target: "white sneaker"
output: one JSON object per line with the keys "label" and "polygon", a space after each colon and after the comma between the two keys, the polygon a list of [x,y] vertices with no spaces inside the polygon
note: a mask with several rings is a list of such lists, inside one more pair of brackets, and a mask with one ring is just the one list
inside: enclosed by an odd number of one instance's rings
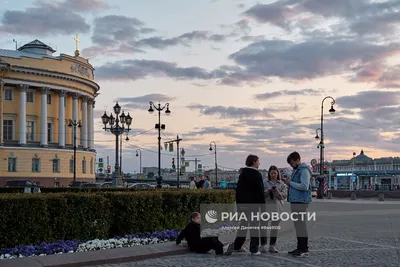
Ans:
{"label": "white sneaker", "polygon": [[273,253],[279,253],[279,252],[274,245],[270,245],[272,246],[269,246],[268,252]]}
{"label": "white sneaker", "polygon": [[251,255],[261,255],[261,253],[262,252],[258,251],[254,253],[251,253]]}
{"label": "white sneaker", "polygon": [[237,249],[239,250],[234,250],[234,252],[246,252],[247,254],[248,250],[246,250],[246,249],[242,247],[243,248]]}
{"label": "white sneaker", "polygon": [[259,251],[262,253],[267,253],[268,252],[265,246],[263,245],[259,247]]}
{"label": "white sneaker", "polygon": [[232,243],[229,244],[225,246],[224,246],[223,250],[223,254],[228,256],[232,254],[233,250],[233,246],[234,247]]}

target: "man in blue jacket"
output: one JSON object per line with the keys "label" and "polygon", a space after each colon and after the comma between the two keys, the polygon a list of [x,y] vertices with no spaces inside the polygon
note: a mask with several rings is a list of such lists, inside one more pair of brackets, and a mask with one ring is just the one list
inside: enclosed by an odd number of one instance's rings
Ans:
{"label": "man in blue jacket", "polygon": [[[287,157],[287,162],[293,169],[292,174],[290,179],[283,180],[288,186],[288,200],[291,204],[292,213],[307,212],[308,204],[312,202],[312,194],[310,181],[312,173],[309,167],[305,163],[301,163],[301,158],[298,152],[293,152]],[[289,253],[296,257],[309,257],[307,223],[305,220],[301,220],[302,216],[297,216],[298,220],[294,222],[296,232],[297,240],[297,249],[289,252]]]}

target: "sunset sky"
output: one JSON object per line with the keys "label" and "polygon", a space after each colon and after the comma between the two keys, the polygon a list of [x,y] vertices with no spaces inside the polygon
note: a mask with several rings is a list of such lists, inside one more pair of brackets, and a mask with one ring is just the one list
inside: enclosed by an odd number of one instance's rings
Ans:
{"label": "sunset sky", "polygon": [[[61,1],[0,0],[0,48],[15,49],[14,38],[21,44],[37,39],[57,48],[56,56],[60,53],[73,54],[75,49],[74,35],[79,34],[81,53],[95,68],[95,77],[101,88],[96,101],[95,142],[99,158],[109,156],[113,167],[115,136],[103,131],[100,117],[105,111],[109,114],[116,101],[134,118],[129,142],[123,143],[123,172],[139,171],[139,163],[135,150],[142,147],[143,166],[157,166],[157,133],[154,127],[158,115],[148,113],[148,101],[170,103],[171,116],[162,114],[161,122],[167,125],[162,137],[163,142],[180,135],[187,159],[193,159],[197,155],[203,165],[213,167],[214,157],[208,149],[211,141],[216,141],[219,167],[237,169],[243,166],[246,156],[250,153],[260,156],[261,168],[267,168],[272,164],[287,168],[286,156],[296,149],[306,163],[319,156],[314,132],[320,126],[321,102],[324,97],[331,96],[336,100],[334,116],[329,114],[331,99],[324,101],[325,159],[351,159],[353,150],[359,154],[361,148],[369,157],[400,156],[400,39],[398,34],[400,22],[400,1],[334,0],[297,0],[275,1],[231,0],[70,0]],[[163,151],[162,166],[169,167],[176,154]]]}

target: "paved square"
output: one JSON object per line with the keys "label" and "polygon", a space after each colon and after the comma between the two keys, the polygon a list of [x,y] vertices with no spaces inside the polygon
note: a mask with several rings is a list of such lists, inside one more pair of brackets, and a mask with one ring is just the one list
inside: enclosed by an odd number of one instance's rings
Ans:
{"label": "paved square", "polygon": [[[400,245],[399,241],[400,231],[400,202],[369,202],[361,200],[351,201],[318,200],[310,205],[310,211],[315,211],[317,215],[317,221],[309,223],[310,247],[310,258],[295,258],[288,255],[287,251],[294,249],[296,245],[295,233],[291,225],[288,233],[282,234],[278,239],[277,248],[282,252],[278,255],[264,254],[257,256],[235,252],[232,256],[216,256],[212,253],[202,255],[190,253],[178,256],[174,256],[129,263],[97,266],[101,267],[171,266],[197,266],[201,267],[226,266],[272,266],[276,267],[285,266],[308,266],[313,267],[346,266],[379,267],[400,266]],[[290,205],[286,205],[287,210]]]}

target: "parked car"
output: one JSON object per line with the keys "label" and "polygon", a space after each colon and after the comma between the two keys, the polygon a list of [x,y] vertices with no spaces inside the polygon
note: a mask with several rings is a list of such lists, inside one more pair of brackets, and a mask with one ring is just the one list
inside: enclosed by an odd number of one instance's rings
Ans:
{"label": "parked car", "polygon": [[154,185],[149,184],[145,183],[134,183],[136,184],[131,184],[130,183],[129,188],[142,189],[152,189],[157,187]]}
{"label": "parked car", "polygon": [[6,182],[5,187],[39,187],[35,183],[29,180],[10,180]]}
{"label": "parked car", "polygon": [[83,188],[101,188],[102,186],[101,184],[95,183],[85,183],[80,186]]}
{"label": "parked car", "polygon": [[103,182],[105,183],[101,184],[102,189],[103,188],[107,188],[112,187],[112,182]]}
{"label": "parked car", "polygon": [[73,181],[67,186],[70,187],[80,187],[84,184],[88,184],[90,182],[77,181]]}

